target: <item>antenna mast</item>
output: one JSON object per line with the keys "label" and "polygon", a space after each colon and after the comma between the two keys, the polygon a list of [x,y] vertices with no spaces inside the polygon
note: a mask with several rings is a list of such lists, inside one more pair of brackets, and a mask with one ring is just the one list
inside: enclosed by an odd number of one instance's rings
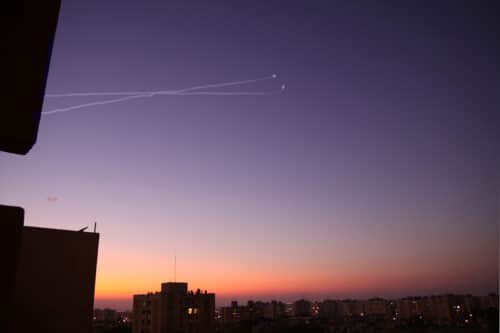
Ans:
{"label": "antenna mast", "polygon": [[174,254],[174,282],[176,282],[176,257]]}

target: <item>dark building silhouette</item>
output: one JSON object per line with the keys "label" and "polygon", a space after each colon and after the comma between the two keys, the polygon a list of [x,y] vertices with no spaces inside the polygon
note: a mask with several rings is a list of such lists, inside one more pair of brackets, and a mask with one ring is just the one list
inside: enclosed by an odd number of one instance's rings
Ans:
{"label": "dark building silhouette", "polygon": [[192,292],[188,292],[187,283],[181,283],[169,282],[167,283],[162,283],[160,292],[137,295],[133,295],[133,333],[203,333],[214,332],[215,298],[215,294],[200,291]]}
{"label": "dark building silhouette", "polygon": [[250,309],[255,310],[254,302],[248,302],[250,303],[248,307],[243,306],[239,306],[237,301],[232,301],[230,306],[224,307],[221,308],[221,312],[223,323],[227,325],[230,324],[236,324],[243,320],[247,320],[251,319],[250,313]]}
{"label": "dark building silhouette", "polygon": [[312,312],[312,304],[311,302],[307,300],[301,299],[302,300],[298,300],[293,303],[293,315],[297,317],[304,317],[311,316]]}
{"label": "dark building silhouette", "polygon": [[19,207],[15,207],[0,205],[0,219],[2,231],[0,234],[0,241],[2,260],[4,264],[5,270],[0,276],[0,286],[2,294],[6,296],[6,302],[0,302],[0,327],[7,327],[8,319],[11,318],[13,297],[15,296],[13,290],[19,258],[21,244],[24,216],[24,210]]}
{"label": "dark building silhouette", "polygon": [[220,309],[220,318],[223,324],[227,326],[231,325],[236,326],[241,323],[258,321],[261,320],[274,320],[286,317],[286,304],[282,302],[274,300],[268,302],[256,301],[256,302],[249,300],[246,305],[238,305],[238,301],[232,301],[230,306],[222,307]]}
{"label": "dark building silhouette", "polygon": [[[92,329],[92,314],[98,244],[99,234],[30,227],[24,227],[24,211],[21,207],[0,206],[2,260],[3,264],[1,286],[5,301],[0,303],[0,331],[5,332],[52,332],[56,333],[79,332],[91,333]],[[27,154],[36,142],[52,48],[61,1],[57,0],[39,1],[35,0],[12,1],[4,6],[2,20],[7,26],[2,40],[5,46],[2,64],[2,78],[5,91],[0,118],[0,151],[18,154]]]}
{"label": "dark building silhouette", "polygon": [[95,233],[50,229],[33,227],[23,227],[16,270],[12,284],[10,309],[8,326],[11,332],[61,332],[87,333],[91,332],[96,266],[99,234]]}

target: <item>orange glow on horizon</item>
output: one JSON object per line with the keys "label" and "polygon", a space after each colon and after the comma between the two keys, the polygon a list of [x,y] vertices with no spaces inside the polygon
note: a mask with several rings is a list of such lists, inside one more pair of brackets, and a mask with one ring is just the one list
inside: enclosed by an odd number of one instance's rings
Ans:
{"label": "orange glow on horizon", "polygon": [[[471,276],[470,272],[462,267],[424,264],[417,261],[411,266],[407,261],[394,261],[393,266],[383,261],[359,261],[343,259],[327,263],[313,260],[301,263],[285,258],[279,261],[271,257],[243,259],[238,260],[233,256],[206,254],[201,261],[199,256],[185,254],[177,257],[177,281],[187,282],[190,290],[199,289],[214,293],[220,297],[259,297],[285,295],[325,295],[325,297],[335,297],[339,295],[359,295],[382,296],[395,293],[442,293],[460,289],[465,290],[471,285],[480,285],[489,280],[496,279],[496,272],[492,270],[491,276]],[[163,282],[174,281],[174,264],[173,255],[166,256],[157,251],[146,253],[130,249],[121,253],[103,251],[99,253],[95,294],[96,299],[131,299],[131,295],[159,291]]]}
{"label": "orange glow on horizon", "polygon": [[[303,278],[305,277],[294,278],[278,275],[266,277],[260,273],[250,274],[245,277],[233,273],[225,276],[219,273],[202,278],[182,279],[176,281],[188,282],[189,289],[193,290],[198,288],[212,292],[221,297],[300,294],[300,293],[313,294],[324,294],[329,295],[344,294],[373,293],[373,296],[378,296],[384,292],[398,290],[411,290],[416,287],[425,290],[433,286],[440,285],[445,286],[450,283],[448,278],[435,279],[431,277],[410,277],[396,276],[392,277],[370,276],[372,277],[348,275],[336,277]],[[162,282],[168,282],[173,280],[159,276],[154,279],[136,280],[132,278],[123,279],[98,280],[96,284],[96,299],[113,298],[122,299],[131,298],[133,294],[140,294],[159,291]]]}

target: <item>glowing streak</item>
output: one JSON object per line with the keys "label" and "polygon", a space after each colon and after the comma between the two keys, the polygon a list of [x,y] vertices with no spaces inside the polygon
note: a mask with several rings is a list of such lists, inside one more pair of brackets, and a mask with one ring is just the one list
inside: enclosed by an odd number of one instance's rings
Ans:
{"label": "glowing streak", "polygon": [[242,85],[254,83],[273,79],[278,76],[274,73],[273,75],[261,78],[245,80],[227,82],[210,84],[195,86],[183,89],[177,90],[144,91],[116,92],[99,92],[77,93],[55,94],[46,94],[45,97],[53,98],[56,97],[74,97],[97,96],[119,96],[142,95],[156,94],[169,95],[175,95],[181,93],[197,90],[212,88],[217,88]]}
{"label": "glowing streak", "polygon": [[125,101],[133,99],[147,97],[151,97],[151,95],[149,94],[146,94],[142,95],[137,95],[129,96],[117,99],[110,100],[100,101],[72,106],[65,108],[56,109],[48,111],[42,112],[42,115],[48,115],[57,113],[66,112],[74,110],[93,106],[98,105],[103,105],[116,103]]}
{"label": "glowing streak", "polygon": [[177,90],[149,91],[125,92],[105,92],[83,93],[51,94],[44,95],[47,97],[51,97],[102,96],[127,96],[120,98],[88,103],[42,112],[43,115],[48,115],[58,113],[66,112],[78,109],[99,105],[104,105],[117,103],[139,98],[149,98],[158,95],[193,96],[192,95],[227,96],[243,96],[245,95],[254,96],[273,95],[282,92],[284,89],[284,84],[281,88],[281,91],[257,92],[238,91],[234,92],[202,91],[197,91],[202,89],[228,87],[249,84],[267,80],[274,79],[278,76],[274,74],[270,76],[261,78],[212,84],[201,85],[183,89]]}
{"label": "glowing streak", "polygon": [[[117,103],[122,102],[133,99],[142,98],[148,98],[152,97],[156,95],[163,95],[166,93],[147,93],[149,94],[134,95],[116,99],[100,101],[73,106],[42,112],[42,115],[50,115],[50,114],[66,112],[78,109],[85,108],[97,105],[104,105]],[[282,91],[268,92],[195,92],[175,93],[170,93],[167,95],[184,96],[204,95],[209,96],[261,96],[278,94]]]}
{"label": "glowing streak", "polygon": [[[236,96],[253,95],[257,96],[272,95],[279,93],[280,92],[218,92],[213,91],[209,92],[189,92],[176,94],[174,95],[183,96],[201,95],[222,96]],[[157,94],[160,95],[162,94]]]}
{"label": "glowing streak", "polygon": [[211,88],[217,88],[247,84],[256,83],[256,82],[265,81],[273,79],[277,77],[275,73],[273,75],[261,78],[245,80],[229,82],[224,83],[212,84],[197,86],[180,90],[177,90],[177,92],[186,92],[196,90]]}

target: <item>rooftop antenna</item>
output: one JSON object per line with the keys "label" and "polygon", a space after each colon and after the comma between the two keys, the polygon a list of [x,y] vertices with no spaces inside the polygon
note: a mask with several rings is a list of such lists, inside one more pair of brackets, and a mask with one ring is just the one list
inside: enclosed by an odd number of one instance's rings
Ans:
{"label": "rooftop antenna", "polygon": [[83,228],[79,230],[77,231],[79,232],[83,232],[89,227],[87,226]]}
{"label": "rooftop antenna", "polygon": [[94,228],[93,232],[96,233],[96,226],[97,222],[94,222]]}

